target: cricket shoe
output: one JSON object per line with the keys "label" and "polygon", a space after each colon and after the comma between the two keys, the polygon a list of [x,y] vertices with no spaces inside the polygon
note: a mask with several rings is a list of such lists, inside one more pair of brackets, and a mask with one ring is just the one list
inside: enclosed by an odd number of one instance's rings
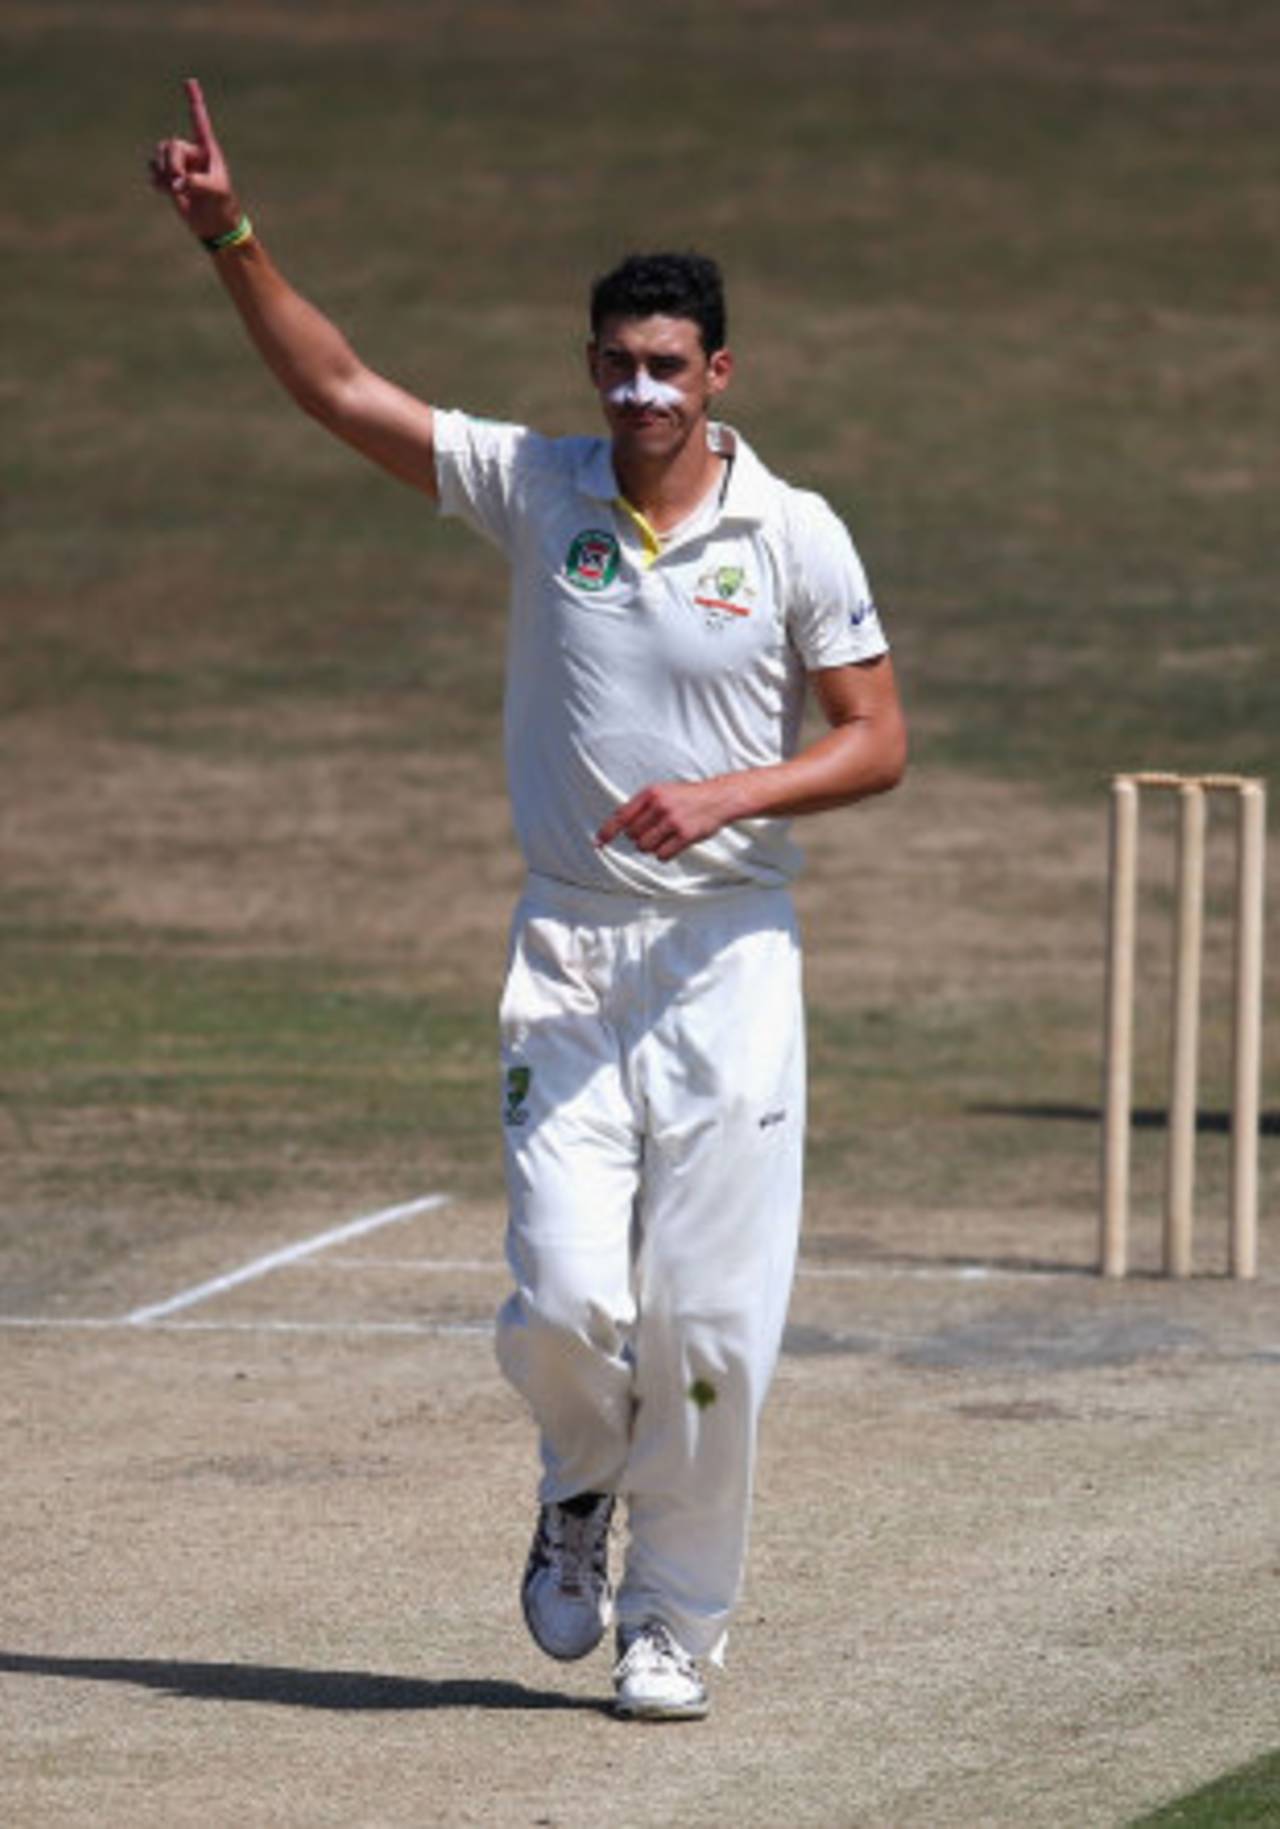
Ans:
{"label": "cricket shoe", "polygon": [[525,1621],[535,1642],[548,1655],[564,1662],[586,1657],[600,1642],[613,1614],[612,1593],[608,1573],[608,1539],[615,1495],[587,1493],[565,1502],[542,1505],[522,1581],[521,1598]]}
{"label": "cricket shoe", "polygon": [[626,1719],[687,1720],[703,1718],[709,1710],[708,1692],[692,1657],[679,1645],[663,1622],[651,1619],[638,1628],[622,1628],[618,1635],[619,1660],[613,1674],[616,1695],[615,1712]]}

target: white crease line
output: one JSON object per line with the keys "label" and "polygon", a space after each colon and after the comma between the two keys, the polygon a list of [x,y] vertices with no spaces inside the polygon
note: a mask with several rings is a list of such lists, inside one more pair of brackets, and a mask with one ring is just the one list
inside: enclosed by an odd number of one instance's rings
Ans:
{"label": "white crease line", "polygon": [[[796,1271],[797,1280],[864,1281],[910,1280],[967,1282],[1025,1280],[1043,1280],[1049,1276],[1093,1276],[1097,1273],[1083,1266],[1049,1270],[1021,1270],[976,1264],[942,1266],[878,1264],[826,1265],[801,1261]],[[343,1254],[328,1260],[320,1269],[369,1270],[442,1274],[510,1273],[504,1260],[448,1259],[379,1256],[375,1254]]]}
{"label": "white crease line", "polygon": [[30,1316],[0,1316],[0,1328],[17,1331],[64,1331],[91,1330],[108,1331],[123,1328],[129,1324],[124,1317],[52,1317]]}
{"label": "white crease line", "polygon": [[330,1258],[323,1266],[313,1265],[308,1267],[329,1271],[334,1269],[349,1270],[405,1271],[438,1274],[509,1273],[507,1264],[502,1260],[411,1258],[400,1258],[361,1254],[353,1255],[344,1254]]}
{"label": "white crease line", "polygon": [[230,1332],[235,1333],[399,1335],[442,1337],[490,1338],[493,1333],[493,1321],[489,1319],[473,1321],[361,1321],[357,1320],[295,1321],[277,1319],[255,1322],[180,1321],[160,1324],[172,1332]]}
{"label": "white crease line", "polygon": [[[250,1320],[172,1320],[149,1324],[146,1331],[155,1334],[222,1334],[243,1336],[398,1337],[493,1340],[493,1319],[466,1321],[427,1320],[383,1321],[344,1320],[294,1321],[278,1318]],[[0,1315],[0,1332],[137,1331],[127,1317],[29,1317]],[[900,1350],[927,1344],[930,1336],[914,1334],[858,1334],[845,1337],[833,1334],[831,1350],[860,1352]],[[1256,1345],[1229,1343],[1198,1356],[1242,1363],[1280,1364],[1280,1341]],[[787,1357],[807,1357],[803,1350]]]}
{"label": "white crease line", "polygon": [[[493,1321],[365,1321],[353,1320],[293,1321],[277,1319],[222,1321],[193,1320],[164,1320],[147,1324],[148,1331],[172,1334],[191,1333],[357,1335],[398,1335],[490,1338],[493,1331]],[[0,1316],[0,1330],[25,1331],[117,1331],[131,1329],[135,1324],[130,1317],[100,1318],[12,1317]]]}
{"label": "white crease line", "polygon": [[880,1264],[850,1265],[802,1265],[797,1268],[797,1279],[843,1281],[879,1281],[902,1280],[957,1282],[1041,1281],[1064,1276],[1096,1278],[1096,1271],[1083,1266],[1065,1266],[1048,1269],[1016,1269],[976,1264],[941,1266]]}
{"label": "white crease line", "polygon": [[164,1301],[138,1308],[123,1318],[127,1324],[142,1326],[193,1306],[284,1266],[296,1263],[331,1246],[438,1207],[448,1201],[448,1195],[438,1193],[364,1216],[256,1259],[236,1270],[188,1289]]}

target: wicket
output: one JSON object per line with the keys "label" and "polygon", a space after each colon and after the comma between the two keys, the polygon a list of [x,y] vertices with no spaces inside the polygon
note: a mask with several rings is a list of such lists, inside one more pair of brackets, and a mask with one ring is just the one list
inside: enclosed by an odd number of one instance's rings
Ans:
{"label": "wicket", "polygon": [[1234,1278],[1251,1279],[1257,1270],[1257,1213],[1266,798],[1262,780],[1236,776],[1140,773],[1115,776],[1111,792],[1103,1114],[1100,1273],[1108,1278],[1127,1275],[1132,1093],[1132,1061],[1140,790],[1173,790],[1179,803],[1169,1104],[1167,1126],[1163,1254],[1164,1275],[1179,1278],[1191,1275],[1196,1132],[1206,813],[1206,796],[1214,791],[1234,796],[1236,804],[1236,856],[1229,1272]]}

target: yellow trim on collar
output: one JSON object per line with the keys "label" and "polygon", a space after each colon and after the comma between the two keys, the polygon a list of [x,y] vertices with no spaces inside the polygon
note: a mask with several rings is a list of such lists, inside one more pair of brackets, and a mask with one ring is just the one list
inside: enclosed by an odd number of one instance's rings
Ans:
{"label": "yellow trim on collar", "polygon": [[644,514],[620,494],[614,498],[614,505],[625,513],[640,534],[644,548],[643,563],[646,568],[651,566],[661,554],[663,547],[662,539]]}

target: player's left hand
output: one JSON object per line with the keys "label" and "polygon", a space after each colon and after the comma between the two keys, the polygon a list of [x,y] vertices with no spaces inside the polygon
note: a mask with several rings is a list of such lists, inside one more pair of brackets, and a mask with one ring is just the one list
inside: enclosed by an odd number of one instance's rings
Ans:
{"label": "player's left hand", "polygon": [[733,795],[727,778],[698,782],[665,782],[647,786],[614,812],[596,834],[596,842],[602,848],[622,836],[629,837],[639,850],[668,862],[690,846],[714,834],[735,815]]}

